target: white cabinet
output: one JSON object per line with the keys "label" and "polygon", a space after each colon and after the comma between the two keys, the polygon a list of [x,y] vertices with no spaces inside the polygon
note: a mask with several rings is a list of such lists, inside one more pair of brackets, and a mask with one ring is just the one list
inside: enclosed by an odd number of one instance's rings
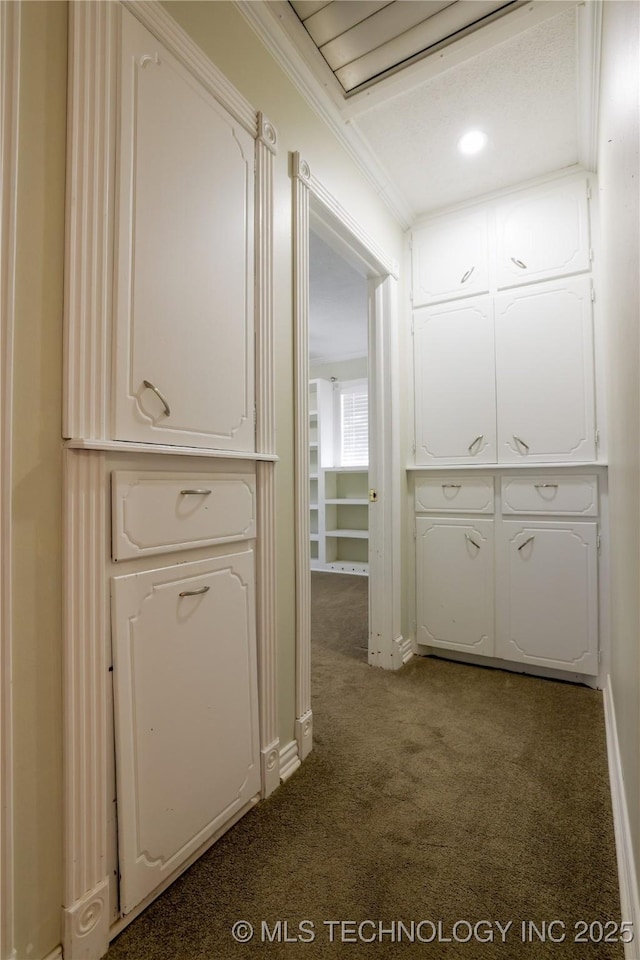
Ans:
{"label": "white cabinet", "polygon": [[253,246],[254,139],[129,12],[123,10],[116,253],[115,439],[243,451],[255,451],[254,398]]}
{"label": "white cabinet", "polygon": [[121,910],[126,914],[168,877],[260,791],[255,635],[253,551],[249,548],[221,556],[112,578],[113,635]]}
{"label": "white cabinet", "polygon": [[496,462],[496,409],[493,308],[491,298],[483,297],[422,309],[414,314],[415,410],[416,464],[457,463],[468,461]]}
{"label": "white cabinet", "polygon": [[525,521],[507,520],[502,523],[501,543],[498,553],[498,575],[501,596],[498,608],[497,655],[511,661],[594,675],[598,669],[598,617],[597,524],[593,522]]}
{"label": "white cabinet", "polygon": [[587,181],[580,179],[548,184],[500,201],[496,206],[496,238],[495,263],[497,286],[501,288],[591,270]]}
{"label": "white cabinet", "polygon": [[434,220],[413,232],[412,245],[413,300],[415,306],[437,301],[484,293],[489,290],[489,262],[488,221],[486,209]]}
{"label": "white cabinet", "polygon": [[595,402],[591,287],[589,278],[581,277],[555,281],[498,294],[495,301],[498,461],[587,461],[595,459]]}
{"label": "white cabinet", "polygon": [[433,518],[419,517],[416,522],[417,564],[417,642],[430,646],[489,656],[494,654],[494,524],[492,519]]}

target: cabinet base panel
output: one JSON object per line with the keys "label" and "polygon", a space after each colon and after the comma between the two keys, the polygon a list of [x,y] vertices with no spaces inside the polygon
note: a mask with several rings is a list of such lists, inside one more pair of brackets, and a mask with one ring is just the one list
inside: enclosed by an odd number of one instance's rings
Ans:
{"label": "cabinet base panel", "polygon": [[369,571],[369,567],[368,563],[351,561],[341,561],[343,560],[331,561],[324,564],[311,560],[311,571],[318,572],[338,573],[364,576],[368,576]]}
{"label": "cabinet base panel", "polygon": [[498,669],[549,679],[557,680],[585,685],[594,689],[603,689],[599,677],[574,672],[561,670],[485,656],[476,656],[457,651],[431,647],[420,644],[416,644],[418,656],[426,656],[435,657],[481,667]]}

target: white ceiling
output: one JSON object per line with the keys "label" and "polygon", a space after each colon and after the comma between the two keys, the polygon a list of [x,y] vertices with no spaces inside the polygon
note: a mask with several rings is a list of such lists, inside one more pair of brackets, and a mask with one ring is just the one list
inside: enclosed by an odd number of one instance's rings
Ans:
{"label": "white ceiling", "polygon": [[368,295],[367,280],[314,233],[310,231],[309,344],[309,355],[311,363],[320,363],[365,357],[367,353],[368,315]]}
{"label": "white ceiling", "polygon": [[[384,102],[353,120],[374,154],[406,194],[407,200],[418,215],[499,189],[508,187],[578,162],[578,96],[575,9],[571,9],[436,76],[413,89]],[[477,156],[463,156],[457,149],[457,141],[466,130],[481,128],[489,138],[488,146]]]}

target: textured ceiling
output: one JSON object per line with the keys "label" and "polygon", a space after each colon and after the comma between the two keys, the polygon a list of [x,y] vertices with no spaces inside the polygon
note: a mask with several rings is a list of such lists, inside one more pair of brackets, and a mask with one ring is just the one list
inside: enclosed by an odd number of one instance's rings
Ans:
{"label": "textured ceiling", "polygon": [[[576,10],[571,8],[461,64],[357,117],[355,125],[418,215],[498,189],[502,189],[578,162],[578,106]],[[482,154],[464,157],[457,150],[457,141],[470,127],[484,129],[490,141]]]}
{"label": "textured ceiling", "polygon": [[368,315],[368,291],[367,280],[357,272],[314,233],[310,231],[309,353],[311,362],[334,362],[338,360],[365,357],[367,353]]}

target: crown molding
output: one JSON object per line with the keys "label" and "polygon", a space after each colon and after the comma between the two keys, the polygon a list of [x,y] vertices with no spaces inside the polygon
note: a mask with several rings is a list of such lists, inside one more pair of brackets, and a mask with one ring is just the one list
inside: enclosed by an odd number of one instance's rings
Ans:
{"label": "crown molding", "polygon": [[[347,153],[363,174],[375,192],[387,206],[404,230],[413,222],[415,212],[406,198],[396,186],[386,169],[380,164],[359,132],[342,114],[336,100],[336,94],[332,81],[337,84],[330,70],[320,78],[318,66],[313,69],[301,54],[287,27],[291,27],[289,16],[295,16],[286,2],[277,2],[266,3],[253,0],[234,0],[235,6],[306,101],[331,130]],[[319,55],[314,45],[313,54]],[[309,61],[314,63],[314,58],[310,56]]]}
{"label": "crown molding", "polygon": [[578,40],[578,161],[586,170],[595,172],[597,168],[597,148],[602,26],[603,4],[602,0],[590,0],[577,8],[578,24],[577,36]]}

